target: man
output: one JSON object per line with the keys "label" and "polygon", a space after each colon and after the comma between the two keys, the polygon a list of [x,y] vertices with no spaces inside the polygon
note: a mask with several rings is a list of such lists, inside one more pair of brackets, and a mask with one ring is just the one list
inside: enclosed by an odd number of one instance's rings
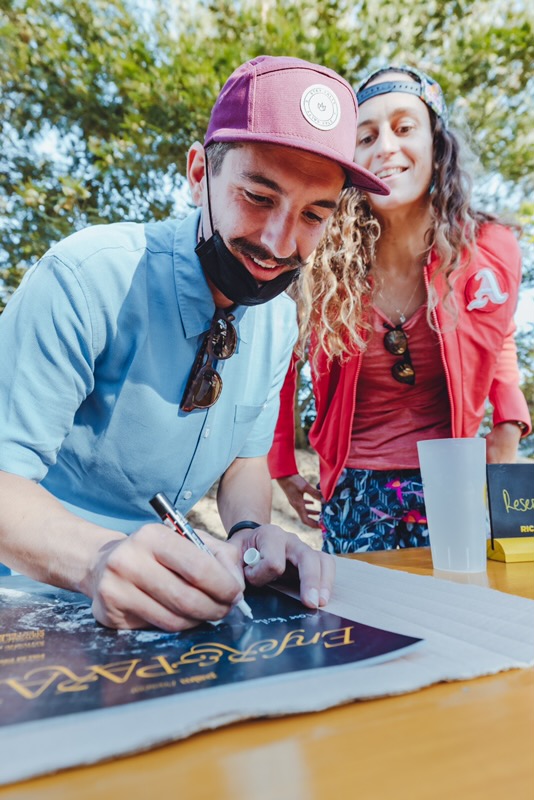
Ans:
{"label": "man", "polygon": [[[302,602],[313,608],[327,603],[334,576],[333,560],[304,546],[297,537],[270,524],[271,486],[266,462],[278,411],[278,396],[296,337],[295,309],[284,290],[317,245],[344,183],[387,194],[383,184],[352,162],[356,133],[356,103],[350,86],[333,71],[297,59],[260,57],[240,67],[227,81],[213,109],[204,145],[195,142],[188,155],[187,174],[197,212],[185,220],[143,225],[125,223],[87,228],[55,246],[29,271],[1,317],[0,394],[0,561],[37,579],[82,592],[92,598],[95,617],[105,625],[124,629],[153,625],[173,632],[223,615],[243,596],[242,554],[252,545],[262,553],[260,563],[245,570],[248,581],[260,585],[281,575],[289,561],[298,569]],[[214,559],[156,521],[148,499],[163,490],[184,514],[222,474],[218,496],[221,519],[232,536],[230,544],[209,540]]]}

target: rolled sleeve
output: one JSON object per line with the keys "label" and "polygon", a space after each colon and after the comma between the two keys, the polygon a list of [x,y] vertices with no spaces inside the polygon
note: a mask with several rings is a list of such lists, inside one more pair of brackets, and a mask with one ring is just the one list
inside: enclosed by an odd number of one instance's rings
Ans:
{"label": "rolled sleeve", "polygon": [[514,338],[514,326],[512,326],[505,339],[497,363],[494,377],[489,394],[489,400],[493,407],[493,426],[508,421],[519,421],[524,422],[528,429],[522,435],[527,436],[532,430],[530,414],[526,400],[519,386],[520,376],[517,357],[517,350]]}

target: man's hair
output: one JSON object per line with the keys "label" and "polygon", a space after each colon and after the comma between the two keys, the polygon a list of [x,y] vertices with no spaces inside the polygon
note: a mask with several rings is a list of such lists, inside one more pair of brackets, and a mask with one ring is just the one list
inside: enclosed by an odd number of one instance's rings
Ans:
{"label": "man's hair", "polygon": [[226,155],[230,150],[242,146],[237,142],[213,142],[207,146],[206,153],[209,167],[212,175],[215,176],[219,174],[222,168],[223,162]]}

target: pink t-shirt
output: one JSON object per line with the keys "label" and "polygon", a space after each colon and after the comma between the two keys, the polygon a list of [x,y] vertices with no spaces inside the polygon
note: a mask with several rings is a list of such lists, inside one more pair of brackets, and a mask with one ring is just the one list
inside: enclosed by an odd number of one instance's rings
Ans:
{"label": "pink t-shirt", "polygon": [[428,325],[426,318],[426,306],[422,305],[402,327],[408,337],[409,351],[416,378],[414,385],[401,384],[392,377],[391,366],[402,357],[390,354],[384,346],[385,322],[391,325],[386,315],[374,306],[373,323],[374,332],[370,337],[363,358],[357,386],[356,410],[353,422],[351,446],[346,466],[361,469],[415,469],[419,467],[416,442],[422,439],[451,437],[450,410],[449,401],[437,334]]}

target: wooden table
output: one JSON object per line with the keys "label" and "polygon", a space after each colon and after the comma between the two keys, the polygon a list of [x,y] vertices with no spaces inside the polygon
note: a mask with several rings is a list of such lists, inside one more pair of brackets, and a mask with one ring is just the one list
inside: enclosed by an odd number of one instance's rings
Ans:
{"label": "wooden table", "polygon": [[[411,694],[356,703],[318,713],[244,722],[193,737],[146,753],[86,768],[80,768],[0,789],[0,800],[146,800],[150,798],[205,800],[391,800],[534,800],[534,669],[512,671],[471,681],[436,685]],[[488,584],[496,589],[534,599],[534,563],[507,564],[488,561]],[[363,554],[364,560],[387,567],[432,575],[430,556],[426,549]]]}

